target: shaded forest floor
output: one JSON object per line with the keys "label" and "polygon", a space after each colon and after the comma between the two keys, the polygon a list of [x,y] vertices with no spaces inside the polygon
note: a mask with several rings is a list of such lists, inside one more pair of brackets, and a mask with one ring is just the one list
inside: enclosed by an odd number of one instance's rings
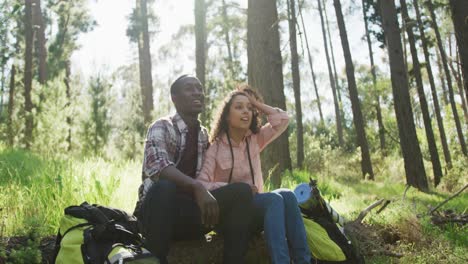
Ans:
{"label": "shaded forest floor", "polygon": [[[335,155],[333,162],[318,171],[296,171],[284,175],[282,183],[283,187],[292,188],[302,182],[308,182],[309,176],[318,179],[320,189],[325,199],[341,214],[348,220],[355,220],[361,211],[376,201],[383,199],[390,201],[386,207],[378,213],[379,208],[372,210],[361,223],[354,223],[346,227],[351,240],[361,251],[368,263],[468,263],[468,231],[464,221],[468,204],[468,195],[465,191],[438,209],[435,217],[428,212],[463,186],[467,181],[466,169],[462,169],[462,177],[447,176],[440,187],[428,193],[421,193],[413,188],[405,189],[401,160],[391,157],[375,162],[375,169],[378,173],[375,181],[362,180],[349,157],[342,156],[340,161]],[[131,212],[137,198],[137,189],[140,182],[141,161],[109,161],[99,158],[49,158],[18,150],[5,149],[0,147],[0,263],[41,263],[42,258],[46,259],[53,243],[53,235],[57,230],[59,220],[65,207],[85,201],[121,208]],[[194,245],[179,244],[174,248],[173,253],[178,263],[191,263],[195,257],[197,263],[211,263],[220,258],[222,245],[215,240],[210,243]],[[264,243],[258,238],[251,246],[249,253],[249,263],[269,263]],[[182,254],[176,254],[180,248],[193,248]],[[196,254],[190,252],[199,252],[200,245],[207,254],[202,253]],[[462,221],[441,221],[441,219],[461,219]]]}

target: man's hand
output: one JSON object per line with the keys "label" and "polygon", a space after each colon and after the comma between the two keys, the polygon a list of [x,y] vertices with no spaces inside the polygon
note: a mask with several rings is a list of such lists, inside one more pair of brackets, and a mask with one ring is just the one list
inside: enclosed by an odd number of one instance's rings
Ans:
{"label": "man's hand", "polygon": [[258,193],[258,188],[254,185],[250,185],[252,192],[254,195]]}
{"label": "man's hand", "polygon": [[205,187],[200,183],[196,182],[193,188],[193,192],[196,202],[200,209],[201,213],[201,220],[204,225],[208,227],[214,227],[218,223],[219,217],[219,209],[217,201],[209,191],[205,189]]}

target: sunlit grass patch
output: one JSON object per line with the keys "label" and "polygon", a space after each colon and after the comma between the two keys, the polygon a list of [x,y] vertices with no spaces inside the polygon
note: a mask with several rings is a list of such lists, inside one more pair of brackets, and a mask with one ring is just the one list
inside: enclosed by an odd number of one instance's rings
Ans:
{"label": "sunlit grass patch", "polygon": [[0,152],[1,171],[0,198],[0,231],[2,236],[20,235],[27,234],[32,227],[42,234],[52,234],[56,232],[59,220],[67,206],[79,204],[85,201],[121,208],[132,212],[137,198],[137,190],[140,183],[140,171],[139,162],[129,161],[110,162],[99,158],[93,158],[81,160],[61,160],[53,158],[41,157],[21,151],[8,150]]}

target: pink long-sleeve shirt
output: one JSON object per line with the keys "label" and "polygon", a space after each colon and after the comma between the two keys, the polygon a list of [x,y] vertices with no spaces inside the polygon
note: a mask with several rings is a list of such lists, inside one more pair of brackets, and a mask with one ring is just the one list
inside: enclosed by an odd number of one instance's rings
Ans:
{"label": "pink long-sleeve shirt", "polygon": [[[263,179],[260,158],[260,152],[271,142],[284,132],[288,126],[289,118],[285,111],[279,109],[274,113],[267,116],[268,122],[260,130],[257,134],[253,134],[250,130],[246,133],[246,138],[239,143],[231,140],[234,157],[234,167],[231,182],[244,182],[252,185],[253,183],[248,159],[246,139],[249,141],[249,148],[252,165],[254,173],[255,185],[260,193],[263,192]],[[209,190],[213,190],[228,184],[230,172],[232,167],[232,161],[230,149],[226,134],[223,134],[213,142],[207,151],[204,158],[202,169],[197,179]]]}

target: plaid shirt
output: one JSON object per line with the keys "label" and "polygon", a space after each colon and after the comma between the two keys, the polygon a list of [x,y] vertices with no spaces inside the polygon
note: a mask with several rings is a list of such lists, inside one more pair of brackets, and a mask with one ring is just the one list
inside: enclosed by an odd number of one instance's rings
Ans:
{"label": "plaid shirt", "polygon": [[[142,183],[139,188],[139,200],[137,204],[135,212],[139,211],[139,207],[153,183],[157,181],[162,170],[168,166],[177,166],[181,159],[185,148],[188,130],[187,126],[178,113],[173,116],[168,116],[158,120],[149,128],[145,144],[144,156],[142,172]],[[208,146],[208,134],[207,129],[201,126],[198,135],[198,149],[196,173],[197,178],[202,168],[203,157]]]}

